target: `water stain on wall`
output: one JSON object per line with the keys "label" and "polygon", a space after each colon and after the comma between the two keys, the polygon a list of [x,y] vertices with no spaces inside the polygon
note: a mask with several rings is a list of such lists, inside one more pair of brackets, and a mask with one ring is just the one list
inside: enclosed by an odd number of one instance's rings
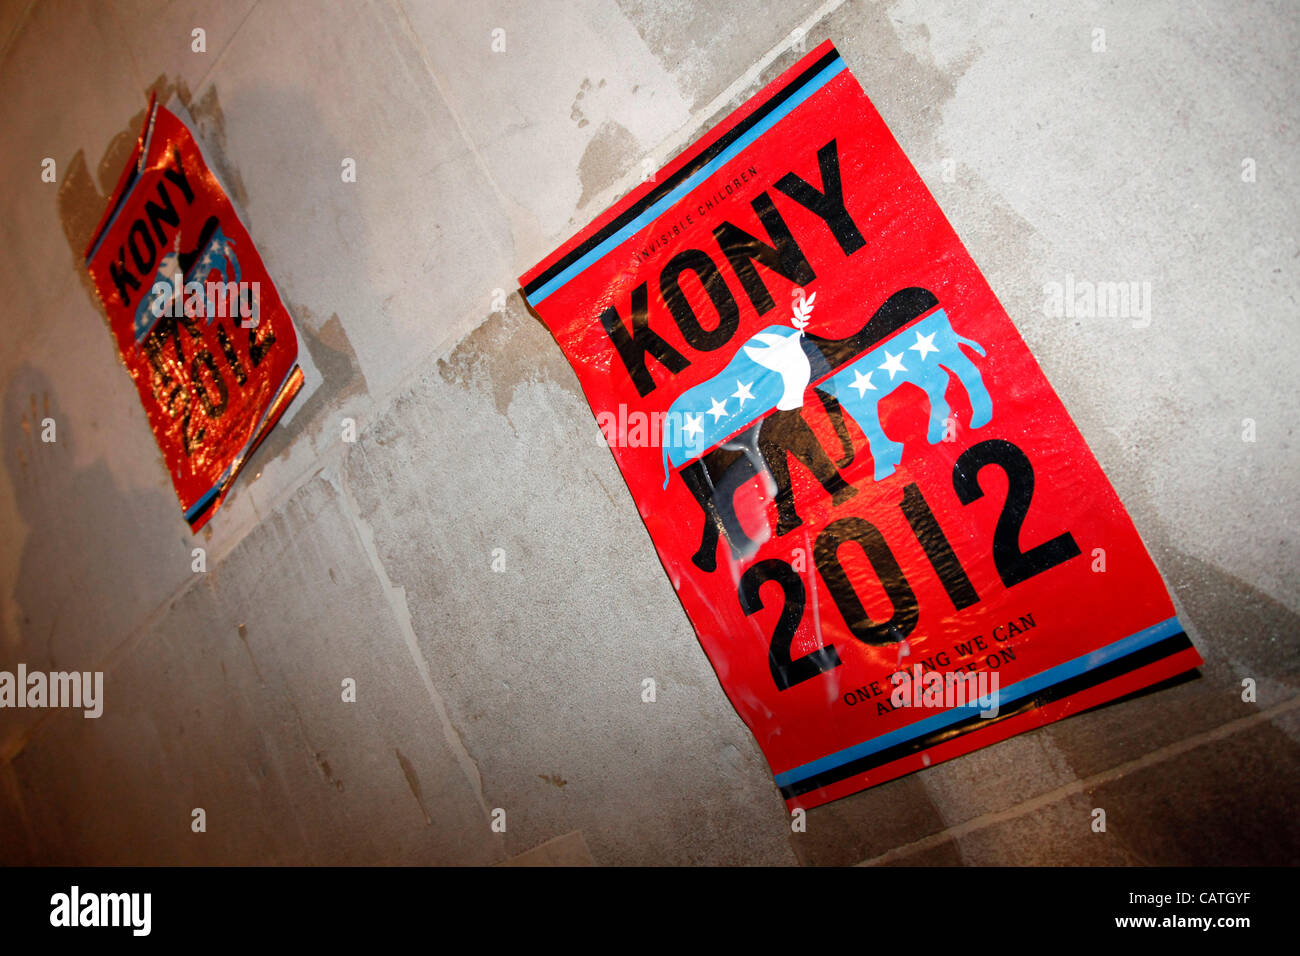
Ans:
{"label": "water stain on wall", "polygon": [[599,196],[619,178],[635,165],[636,158],[645,154],[638,141],[624,126],[613,120],[608,120],[600,126],[586,148],[577,168],[582,192],[577,204],[577,209],[583,209],[593,199]]}
{"label": "water stain on wall", "polygon": [[559,347],[539,320],[531,321],[521,296],[517,293],[508,298],[506,311],[491,314],[459,343],[448,358],[439,360],[436,367],[444,381],[470,389],[489,389],[498,412],[504,417],[519,385],[528,382],[549,381],[581,398],[581,390],[576,377]]}

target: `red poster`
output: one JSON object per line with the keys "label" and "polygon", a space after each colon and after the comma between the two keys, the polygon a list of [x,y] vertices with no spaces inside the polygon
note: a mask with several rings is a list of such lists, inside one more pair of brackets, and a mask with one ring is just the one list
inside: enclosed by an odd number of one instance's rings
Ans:
{"label": "red poster", "polygon": [[301,386],[303,377],[297,361],[297,339],[292,321],[252,241],[185,124],[172,113],[152,102],[143,131],[86,254],[86,262],[123,360],[136,385],[190,529],[199,530],[220,505],[244,463],[273,426]]}
{"label": "red poster", "polygon": [[789,807],[813,807],[1149,686],[1200,664],[1134,526],[1077,429],[969,254],[833,46],[827,42],[766,88],[660,172],[520,279],[525,293],[574,367],[663,563],[730,700],[756,736]]}

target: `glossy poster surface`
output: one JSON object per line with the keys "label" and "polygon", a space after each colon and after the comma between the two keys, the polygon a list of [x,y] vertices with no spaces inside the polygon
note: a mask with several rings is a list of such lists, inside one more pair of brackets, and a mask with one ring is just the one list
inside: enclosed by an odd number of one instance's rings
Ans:
{"label": "glossy poster surface", "polygon": [[813,807],[1148,686],[1200,664],[1134,526],[1072,421],[972,259],[835,49],[827,42],[522,278],[524,293],[572,364],[663,562],[728,697],[756,736],[789,807]]}
{"label": "glossy poster surface", "polygon": [[294,325],[252,241],[188,129],[176,115],[152,102],[140,139],[86,253],[86,262],[122,358],[136,385],[190,529],[200,530],[220,505],[245,462],[276,422],[302,385]]}

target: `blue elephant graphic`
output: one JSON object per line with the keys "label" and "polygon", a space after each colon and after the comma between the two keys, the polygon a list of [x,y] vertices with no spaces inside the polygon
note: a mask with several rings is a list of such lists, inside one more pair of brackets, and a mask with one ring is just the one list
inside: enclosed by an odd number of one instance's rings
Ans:
{"label": "blue elephant graphic", "polygon": [[[149,335],[161,316],[173,312],[174,276],[182,274],[182,290],[191,279],[203,283],[215,268],[228,281],[239,283],[241,276],[241,268],[235,250],[235,242],[221,230],[217,217],[211,216],[204,224],[195,247],[189,252],[170,250],[161,257],[154,279],[154,286],[167,285],[167,292],[156,294],[152,288],[138,303],[133,323],[136,341],[141,342]],[[209,301],[205,287],[204,294],[205,311],[210,325],[212,310],[206,306]],[[175,308],[183,310],[184,296],[182,302],[175,304]]]}
{"label": "blue elephant graphic", "polygon": [[[931,405],[927,439],[933,444],[942,440],[951,410],[945,394],[952,375],[964,386],[972,406],[972,429],[991,421],[992,403],[979,371],[961,349],[962,345],[984,356],[981,345],[956,333],[931,291],[909,287],[890,296],[857,333],[842,339],[828,339],[786,326],[770,326],[747,340],[720,373],[679,395],[670,406],[664,437],[665,488],[675,468],[705,514],[700,547],[693,559],[702,570],[715,571],[718,538],[727,540],[734,560],[750,557],[761,543],[744,533],[734,509],[733,495],[747,481],[760,476],[778,511],[777,535],[784,535],[803,523],[795,506],[788,459],[791,454],[806,465],[837,506],[858,492],[841,474],[857,457],[845,420],[855,419],[868,439],[876,481],[889,477],[901,461],[904,445],[885,436],[878,414],[878,401],[907,383],[923,389]],[[813,381],[813,393],[825,408],[841,445],[833,460],[802,415],[805,393]]]}
{"label": "blue elephant graphic", "polygon": [[904,445],[885,436],[878,414],[879,401],[906,383],[916,385],[926,393],[930,409],[927,438],[931,445],[942,441],[951,412],[945,393],[954,374],[967,393],[972,409],[970,428],[980,428],[992,418],[992,402],[978,369],[959,346],[966,345],[983,357],[986,351],[976,342],[955,333],[943,308],[938,310],[834,374],[822,387],[838,398],[866,435],[874,464],[874,477],[877,482],[891,475],[901,461]]}

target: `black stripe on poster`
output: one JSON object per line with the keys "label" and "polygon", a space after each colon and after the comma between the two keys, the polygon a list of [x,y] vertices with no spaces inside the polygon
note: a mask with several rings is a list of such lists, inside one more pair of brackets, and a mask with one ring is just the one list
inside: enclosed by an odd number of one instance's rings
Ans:
{"label": "black stripe on poster", "polygon": [[970,732],[1022,714],[1192,647],[1185,633],[1181,632],[1094,669],[1051,686],[990,718],[982,718],[976,711],[971,717],[932,733],[871,754],[780,788],[783,798],[788,799],[829,785],[905,757]]}

